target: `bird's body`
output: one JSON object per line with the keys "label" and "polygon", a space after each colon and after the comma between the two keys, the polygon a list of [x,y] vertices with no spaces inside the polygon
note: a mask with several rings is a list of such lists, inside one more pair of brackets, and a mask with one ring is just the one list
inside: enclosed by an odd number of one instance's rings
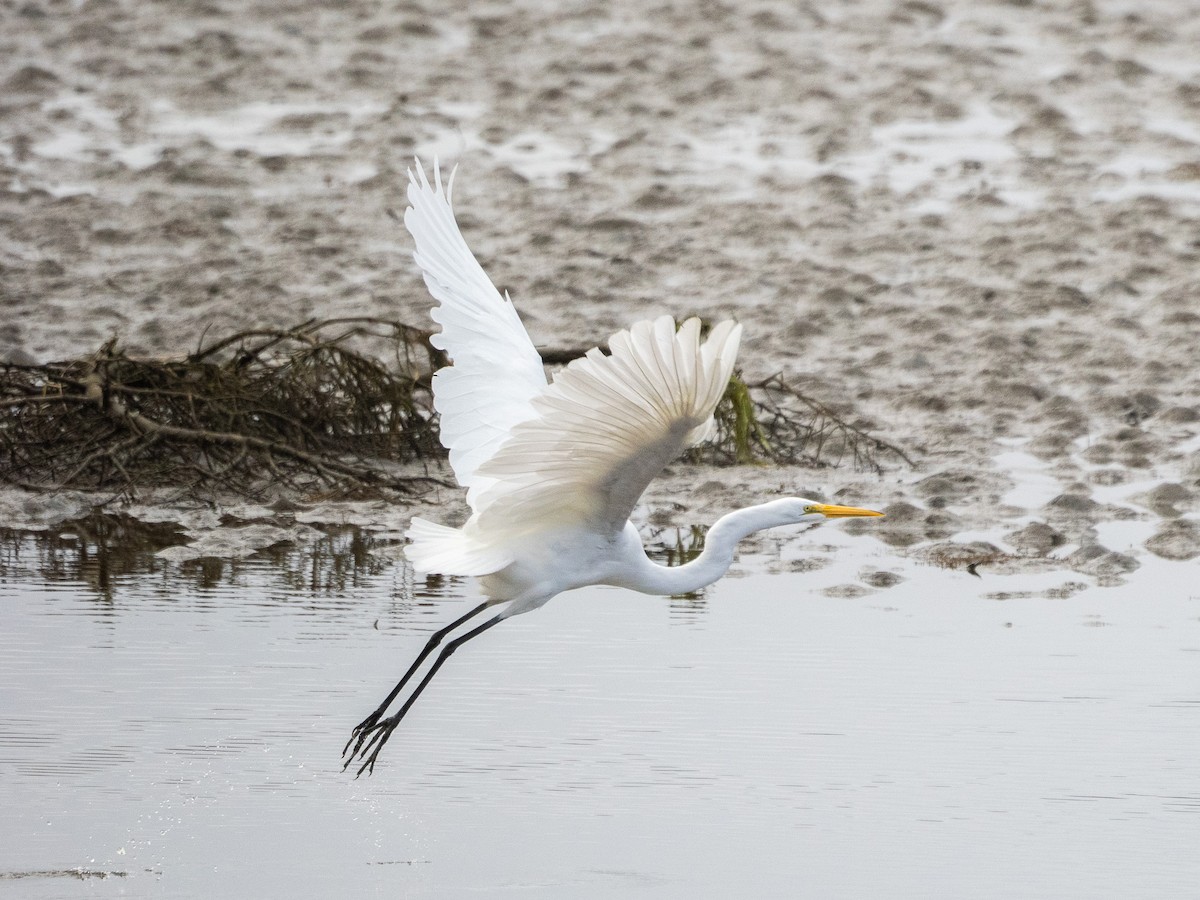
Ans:
{"label": "bird's body", "polygon": [[[468,248],[452,215],[451,180],[444,189],[436,162],[431,185],[420,163],[410,176],[405,223],[416,242],[415,258],[438,305],[432,316],[443,328],[431,341],[454,362],[433,375],[434,401],[451,464],[473,513],[460,529],[414,517],[406,553],[416,572],[478,577],[487,601],[435,634],[383,704],[356,728],[346,749],[363,761],[359,772],[372,769],[382,746],[437,670],[459,645],[508,617],[535,609],[562,591],[600,583],[658,595],[693,592],[721,578],[732,562],[737,542],[760,529],[843,516],[881,515],[869,510],[825,504],[802,498],[784,498],[729,513],[711,526],[701,556],[684,566],[668,569],[649,560],[629,516],[648,483],[680,452],[711,435],[713,413],[732,375],[742,327],[730,320],[716,324],[703,342],[698,318],[677,325],[669,316],[640,322],[610,337],[608,355],[597,349],[572,362],[548,384],[539,356],[507,296],[500,296]],[[391,704],[438,646],[442,650],[398,712],[383,718]],[[484,611],[504,603],[502,611],[443,645],[441,641]]]}
{"label": "bird's body", "polygon": [[[534,532],[522,541],[520,557],[502,569],[479,579],[483,593],[495,603],[511,600],[521,607],[521,612],[536,608],[559,593],[592,584],[613,584],[615,579],[620,577],[623,560],[630,554],[630,539],[625,530],[616,535],[602,534],[582,528],[575,527],[543,532]],[[563,566],[564,559],[572,561],[569,569]],[[635,529],[632,538],[638,538]],[[636,549],[642,549],[639,540]]]}

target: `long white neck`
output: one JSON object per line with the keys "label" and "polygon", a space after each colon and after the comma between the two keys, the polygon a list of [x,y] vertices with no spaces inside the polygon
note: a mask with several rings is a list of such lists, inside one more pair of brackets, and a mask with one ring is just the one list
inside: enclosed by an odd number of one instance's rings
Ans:
{"label": "long white neck", "polygon": [[639,541],[637,547],[640,553],[642,563],[626,576],[612,583],[648,594],[664,595],[683,594],[698,590],[716,581],[724,575],[732,563],[736,546],[746,536],[767,528],[797,523],[795,503],[786,501],[773,501],[732,512],[718,519],[707,532],[704,549],[698,558],[682,566],[674,567],[659,566],[646,558]]}

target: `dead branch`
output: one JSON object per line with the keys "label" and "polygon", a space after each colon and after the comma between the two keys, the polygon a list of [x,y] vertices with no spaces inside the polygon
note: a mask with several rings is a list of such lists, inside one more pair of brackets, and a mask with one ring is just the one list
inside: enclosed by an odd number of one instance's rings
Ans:
{"label": "dead branch", "polygon": [[[427,333],[398,322],[364,318],[306,322],[292,329],[246,331],[206,346],[182,360],[131,359],[110,340],[89,358],[47,364],[0,366],[0,481],[40,490],[97,490],[132,497],[138,488],[190,484],[192,494],[220,488],[260,496],[272,482],[307,491],[319,485],[325,493],[383,491],[411,495],[448,482],[428,475],[395,475],[382,460],[408,461],[442,457],[428,386],[428,369],[443,359],[427,342]],[[360,336],[395,341],[399,372],[349,347],[349,341]]]}

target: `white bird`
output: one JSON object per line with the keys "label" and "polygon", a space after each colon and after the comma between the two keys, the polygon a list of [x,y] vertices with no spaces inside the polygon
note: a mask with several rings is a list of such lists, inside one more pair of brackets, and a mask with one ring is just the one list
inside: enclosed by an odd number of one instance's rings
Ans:
{"label": "white bird", "polygon": [[[572,362],[548,384],[540,357],[507,295],[501,296],[466,245],[451,209],[453,172],[444,189],[437,160],[431,185],[419,160],[410,180],[404,221],[416,244],[414,257],[431,295],[439,302],[431,317],[443,327],[430,341],[453,361],[433,375],[434,405],[440,416],[440,436],[473,513],[460,529],[413,518],[406,553],[416,572],[479,577],[486,601],[434,634],[387,699],[352,731],[346,763],[362,760],[358,773],[373,769],[383,745],[444,662],[459,646],[507,618],[536,609],[561,592],[592,584],[613,585],[655,595],[683,594],[703,588],[726,574],[739,540],[761,529],[838,517],[883,515],[874,511],[791,497],[745,508],[719,518],[707,533],[702,554],[688,564],[668,569],[649,560],[629,515],[648,484],[673,457],[710,435],[715,408],[731,378],[742,327],[730,320],[717,324],[702,343],[700,321],[694,317],[677,326],[669,316],[641,322],[610,337],[608,356],[596,348]],[[384,714],[438,646],[441,652],[395,714]],[[484,611],[504,603],[504,609],[442,645],[444,639]]]}

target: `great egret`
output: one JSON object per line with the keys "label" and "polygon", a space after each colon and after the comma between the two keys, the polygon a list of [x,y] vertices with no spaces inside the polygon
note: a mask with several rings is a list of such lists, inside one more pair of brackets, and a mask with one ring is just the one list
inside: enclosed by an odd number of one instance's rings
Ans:
{"label": "great egret", "polygon": [[[354,729],[345,749],[347,765],[361,759],[360,773],[373,769],[382,747],[444,662],[463,644],[509,617],[538,608],[560,592],[592,584],[613,585],[660,596],[698,591],[726,574],[740,539],[761,529],[838,517],[883,515],[874,511],[796,498],[779,499],[723,515],[708,531],[703,552],[688,564],[668,569],[649,561],[629,514],[652,478],[681,451],[705,438],[713,426],[713,412],[732,374],[742,326],[727,320],[716,325],[702,343],[700,320],[691,317],[677,328],[670,316],[639,322],[609,338],[609,356],[595,348],[571,363],[549,384],[539,356],[506,293],[502,298],[465,243],[451,209],[453,173],[444,188],[436,159],[432,186],[420,161],[410,173],[404,221],[416,244],[414,258],[438,304],[431,316],[443,329],[431,339],[454,363],[434,374],[432,385],[442,441],[473,514],[460,529],[413,518],[406,553],[416,572],[479,577],[487,600],[434,634],[383,703]],[[385,718],[385,713],[434,651],[442,650],[397,712]],[[493,606],[507,604],[502,610],[442,645],[448,636]]]}

